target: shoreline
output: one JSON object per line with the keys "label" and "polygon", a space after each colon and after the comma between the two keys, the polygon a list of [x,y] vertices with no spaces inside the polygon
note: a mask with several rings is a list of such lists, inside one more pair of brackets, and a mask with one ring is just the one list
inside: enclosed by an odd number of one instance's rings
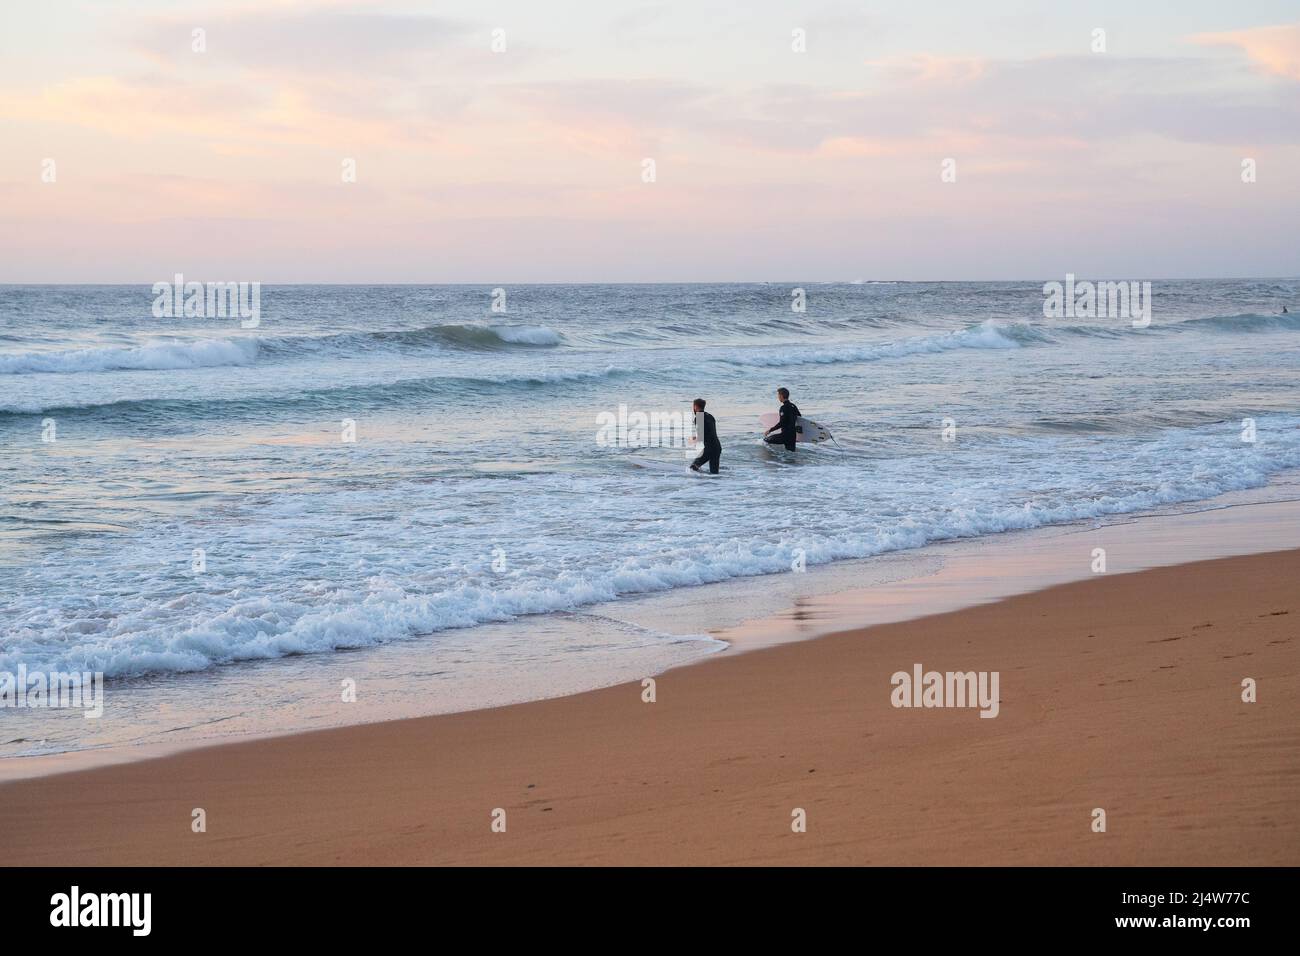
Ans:
{"label": "shoreline", "polygon": [[[1122,574],[1191,561],[1300,548],[1300,498],[1261,497],[1284,489],[1273,485],[1175,506],[1175,510],[1116,515],[1107,523],[1077,522],[949,541],[811,568],[807,575],[766,575],[668,592],[644,594],[578,611],[577,617],[599,617],[651,631],[700,631],[693,654],[644,671],[655,676],[724,656],[944,613],[1089,578],[1089,549],[1103,544],[1110,554],[1109,574]],[[623,679],[556,689],[547,695],[447,709],[427,705],[414,711],[380,704],[363,716],[328,722],[318,710],[298,726],[257,726],[223,735],[168,738],[168,731],[156,732],[148,743],[117,743],[0,758],[0,783],[149,760],[226,744],[305,734],[312,731],[476,711],[572,696],[616,685],[631,677],[625,666]],[[315,680],[334,686],[340,673],[357,677],[359,662],[352,654],[337,652],[306,657],[298,666],[322,672]],[[244,663],[225,670],[172,677],[187,682],[242,680],[250,669],[264,670],[266,683],[277,679],[277,670],[295,662],[284,660]],[[360,650],[364,657],[392,656],[388,664],[422,670],[418,649],[396,643]],[[730,603],[747,609],[732,619],[720,618],[719,605]],[[546,616],[516,621],[517,628],[542,627]],[[356,681],[374,687],[377,681],[361,675]],[[132,687],[130,692],[143,693],[152,688]],[[246,683],[234,686],[247,696]],[[211,698],[221,694],[201,688]]]}
{"label": "shoreline", "polygon": [[[456,863],[824,863],[1295,864],[1300,861],[1299,675],[1294,653],[1300,549],[1095,577],[941,614],[709,659],[659,675],[652,705],[635,683],[527,704],[230,742],[154,759],[5,783],[0,818],[17,864]],[[986,721],[968,709],[900,709],[890,706],[890,675],[916,663],[939,671],[998,670],[1002,679],[999,717]],[[1089,815],[1100,806],[1110,815],[1107,834],[1091,833]],[[1244,676],[1260,682],[1258,703],[1238,700]],[[190,815],[199,806],[207,812],[207,834],[190,833]],[[808,832],[790,832],[792,808],[807,810]],[[491,832],[491,812],[506,810],[508,833]]]}

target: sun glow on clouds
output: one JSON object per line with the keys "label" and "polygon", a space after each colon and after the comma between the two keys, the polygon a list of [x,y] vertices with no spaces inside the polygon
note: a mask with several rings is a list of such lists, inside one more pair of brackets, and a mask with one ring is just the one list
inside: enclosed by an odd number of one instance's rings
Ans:
{"label": "sun glow on clouds", "polygon": [[1255,64],[1266,72],[1291,80],[1300,81],[1300,24],[1295,24],[1217,33],[1201,34],[1191,38],[1193,42],[1206,46],[1224,46],[1238,48]]}
{"label": "sun glow on clouds", "polygon": [[[1092,55],[1070,19],[1038,23],[991,49],[953,50],[989,14],[955,6],[927,32],[944,52],[896,46],[912,24],[840,14],[807,20],[808,52],[790,50],[791,13],[780,4],[757,2],[744,18],[731,6],[706,3],[691,10],[616,3],[598,17],[577,6],[442,4],[433,16],[410,4],[284,2],[235,8],[157,4],[130,9],[79,8],[97,28],[83,66],[66,61],[48,73],[5,67],[0,107],[8,147],[0,153],[1,280],[142,280],[166,257],[230,263],[266,279],[476,280],[487,275],[548,281],[700,278],[835,277],[854,254],[872,261],[850,271],[913,277],[1056,274],[1058,258],[1044,259],[1042,223],[1122,216],[1167,204],[1164,227],[1200,237],[1195,265],[1153,258],[1122,270],[1261,274],[1276,264],[1240,258],[1223,269],[1219,221],[1246,219],[1268,249],[1300,212],[1300,25],[1198,31],[1194,18],[1169,13],[1168,34],[1190,39],[1191,57],[1132,50]],[[1093,230],[1052,237],[1085,271],[1106,258],[1107,237]],[[241,220],[279,241],[218,249]],[[1251,193],[1242,193],[1234,173],[1243,155],[1257,156],[1263,170]],[[63,40],[47,22],[34,21],[23,45],[38,52]],[[118,224],[194,223],[193,230],[131,230],[129,243],[110,241]],[[710,264],[739,261],[719,248],[744,242],[749,275],[710,271]],[[57,185],[39,182],[39,163],[49,156],[61,164]],[[957,182],[941,183],[939,163],[956,160]],[[524,240],[550,234],[546,252],[526,252]],[[914,254],[936,243],[948,250],[942,262]],[[507,51],[491,52],[492,30],[506,29]],[[595,223],[606,249],[584,256]],[[658,164],[654,184],[639,179],[645,157]],[[341,182],[341,163],[356,160],[357,182]],[[195,28],[206,30],[206,52],[190,49]],[[889,233],[893,247],[859,239]],[[446,234],[461,242],[449,257]]]}

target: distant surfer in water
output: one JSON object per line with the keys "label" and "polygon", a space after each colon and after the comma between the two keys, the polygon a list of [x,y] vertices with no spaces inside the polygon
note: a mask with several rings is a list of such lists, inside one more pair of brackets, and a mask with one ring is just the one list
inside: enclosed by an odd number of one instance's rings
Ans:
{"label": "distant surfer in water", "polygon": [[767,444],[781,444],[789,451],[795,451],[798,419],[801,415],[800,410],[789,398],[789,390],[783,387],[777,389],[777,396],[781,403],[778,411],[779,417],[778,423],[767,430],[764,440]]}
{"label": "distant surfer in water", "polygon": [[715,417],[704,411],[706,403],[704,399],[698,397],[693,403],[693,409],[698,423],[702,420],[701,436],[703,444],[701,453],[693,462],[690,467],[692,471],[699,471],[702,465],[708,461],[710,474],[715,474],[719,473],[719,464],[722,447],[717,435]]}

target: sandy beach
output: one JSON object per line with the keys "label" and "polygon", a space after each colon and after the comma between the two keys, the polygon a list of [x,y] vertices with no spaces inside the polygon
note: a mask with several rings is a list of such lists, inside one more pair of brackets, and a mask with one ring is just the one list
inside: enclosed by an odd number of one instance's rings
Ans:
{"label": "sandy beach", "polygon": [[[1286,551],[1092,578],[955,612],[716,658],[658,676],[650,704],[640,683],[530,704],[212,746],[151,760],[9,783],[0,788],[0,824],[10,865],[419,864],[875,864],[1294,865],[1300,861],[1300,672],[1296,652],[1300,551]],[[992,720],[972,708],[895,708],[890,676],[918,664],[927,670],[999,672],[1000,707]],[[1242,680],[1256,680],[1258,701],[1242,702]],[[206,833],[190,830],[194,808],[206,811]],[[1106,832],[1092,831],[1096,808],[1106,811]],[[806,833],[791,828],[797,808],[806,813]],[[493,812],[504,809],[505,832],[493,832]]]}

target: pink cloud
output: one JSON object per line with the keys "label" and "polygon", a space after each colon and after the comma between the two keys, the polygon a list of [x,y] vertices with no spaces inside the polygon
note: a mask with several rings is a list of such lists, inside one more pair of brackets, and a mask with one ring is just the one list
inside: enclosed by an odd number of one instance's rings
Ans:
{"label": "pink cloud", "polygon": [[1259,68],[1268,73],[1300,82],[1300,24],[1262,27],[1228,32],[1200,34],[1190,38],[1191,42],[1206,46],[1226,46],[1238,48]]}

